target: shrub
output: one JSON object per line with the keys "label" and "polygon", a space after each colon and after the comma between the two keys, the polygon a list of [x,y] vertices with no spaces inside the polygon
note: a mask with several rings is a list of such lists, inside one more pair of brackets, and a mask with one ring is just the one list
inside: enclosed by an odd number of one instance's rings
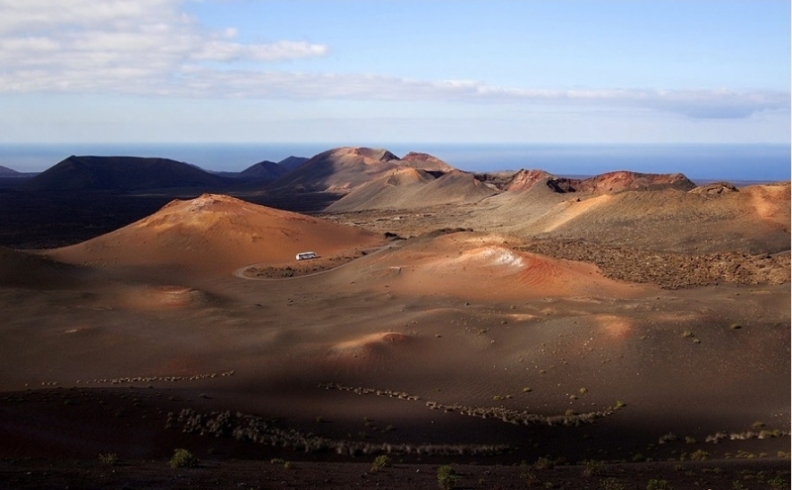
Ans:
{"label": "shrub", "polygon": [[392,466],[392,461],[387,455],[381,455],[376,457],[370,469],[370,472],[374,473],[384,468]]}
{"label": "shrub", "polygon": [[673,488],[667,480],[659,479],[651,479],[647,485],[646,490],[673,490]]}
{"label": "shrub", "polygon": [[788,484],[782,476],[778,475],[768,481],[768,485],[769,483],[771,489],[775,490],[779,490],[789,488]]}
{"label": "shrub", "polygon": [[594,460],[584,461],[583,475],[588,477],[595,476],[603,475],[606,469],[605,464],[601,461]]}
{"label": "shrub", "polygon": [[176,449],[170,461],[170,466],[174,468],[193,467],[197,467],[199,462],[198,458],[193,454],[189,451],[185,449]]}
{"label": "shrub", "polygon": [[438,468],[437,473],[437,478],[439,487],[443,490],[449,490],[454,488],[459,479],[459,477],[451,466],[447,465],[443,465]]}
{"label": "shrub", "polygon": [[99,461],[104,465],[113,466],[119,463],[119,456],[115,453],[109,453],[105,454],[99,454]]}
{"label": "shrub", "polygon": [[624,490],[624,485],[619,479],[612,477],[604,479],[601,483],[601,490]]}
{"label": "shrub", "polygon": [[552,469],[555,465],[554,461],[549,458],[545,457],[539,457],[533,465],[536,470]]}
{"label": "shrub", "polygon": [[709,454],[707,451],[699,449],[690,454],[690,460],[693,461],[703,461],[708,459],[709,458]]}
{"label": "shrub", "polygon": [[540,483],[538,477],[531,471],[523,471],[520,475],[520,480],[529,488]]}

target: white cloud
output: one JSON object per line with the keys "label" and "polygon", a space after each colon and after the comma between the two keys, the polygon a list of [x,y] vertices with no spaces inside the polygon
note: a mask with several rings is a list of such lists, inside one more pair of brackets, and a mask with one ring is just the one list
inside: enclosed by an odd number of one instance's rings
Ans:
{"label": "white cloud", "polygon": [[207,30],[181,10],[181,0],[61,0],[0,0],[0,92],[67,91],[75,90],[143,93],[162,93],[167,85],[175,83],[187,63],[249,61],[268,62],[320,56],[327,54],[327,46],[301,41],[281,41],[265,44],[246,44],[233,41],[239,34],[233,26],[216,32]]}
{"label": "white cloud", "polygon": [[282,41],[270,44],[260,45],[246,45],[225,41],[212,41],[204,44],[201,51],[192,55],[190,59],[201,61],[232,61],[242,59],[250,59],[260,61],[278,61],[299,58],[325,55],[328,50],[326,46],[302,42]]}
{"label": "white cloud", "polygon": [[[239,32],[232,26],[216,31],[207,30],[182,10],[182,0],[0,0],[0,93],[62,92],[67,93],[108,93],[206,98],[317,99],[431,101],[562,106],[566,108],[637,108],[675,113],[694,118],[743,118],[765,111],[789,111],[790,99],[789,92],[736,92],[724,90],[542,90],[497,86],[473,80],[418,80],[366,74],[334,74],[296,73],[250,69],[251,64],[325,56],[329,50],[327,45],[285,40],[264,44],[238,42]],[[233,62],[247,62],[243,71]],[[220,70],[218,63],[229,64]]]}

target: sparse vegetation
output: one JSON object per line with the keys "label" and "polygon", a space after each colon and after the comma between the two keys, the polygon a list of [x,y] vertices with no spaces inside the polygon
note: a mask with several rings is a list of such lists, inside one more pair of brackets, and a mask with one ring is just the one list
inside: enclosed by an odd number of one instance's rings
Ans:
{"label": "sparse vegetation", "polygon": [[199,461],[197,457],[187,449],[176,449],[169,463],[172,468],[185,468],[198,467]]}
{"label": "sparse vegetation", "polygon": [[520,475],[520,480],[529,488],[535,487],[541,483],[535,473],[531,471],[523,471]]}
{"label": "sparse vegetation", "polygon": [[372,473],[378,472],[384,468],[392,466],[392,460],[386,455],[381,455],[376,457],[371,466],[370,471]]}
{"label": "sparse vegetation", "polygon": [[670,483],[666,480],[662,479],[650,479],[647,485],[646,490],[674,490]]}
{"label": "sparse vegetation", "polygon": [[454,488],[459,480],[459,477],[453,467],[449,465],[443,465],[438,468],[437,473],[437,478],[439,487],[443,490],[449,490]]}
{"label": "sparse vegetation", "polygon": [[101,464],[109,466],[113,466],[118,464],[120,460],[116,453],[107,453],[105,454],[99,454],[99,460]]}
{"label": "sparse vegetation", "polygon": [[601,483],[601,487],[600,485],[601,490],[624,490],[625,487],[623,482],[617,478],[613,477],[605,478]]}
{"label": "sparse vegetation", "polygon": [[777,475],[767,481],[767,482],[772,490],[778,490],[785,489],[789,488],[789,484],[781,475]]}
{"label": "sparse vegetation", "polygon": [[539,457],[533,465],[536,470],[552,469],[555,465],[554,461],[547,457]]}
{"label": "sparse vegetation", "polygon": [[595,476],[599,476],[604,474],[606,469],[605,463],[601,461],[594,460],[584,461],[583,475],[588,477]]}
{"label": "sparse vegetation", "polygon": [[703,461],[709,459],[709,454],[707,451],[699,449],[690,454],[689,457],[691,461]]}

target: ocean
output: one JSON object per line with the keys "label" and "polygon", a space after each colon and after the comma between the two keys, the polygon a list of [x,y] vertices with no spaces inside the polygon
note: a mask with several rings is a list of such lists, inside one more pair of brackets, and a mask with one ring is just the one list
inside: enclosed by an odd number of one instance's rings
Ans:
{"label": "ocean", "polygon": [[[429,153],[462,170],[492,173],[499,170],[542,169],[557,175],[593,175],[609,171],[624,170],[651,173],[682,173],[695,181],[729,180],[734,181],[774,181],[790,179],[790,145],[777,144],[733,145],[690,144],[680,145],[572,145],[550,144],[508,144],[393,143],[389,144],[358,144],[373,147],[386,148],[400,157],[412,150]],[[332,144],[308,143],[281,144],[267,143],[233,144],[107,144],[0,144],[0,165],[22,172],[39,172],[47,169],[70,155],[115,155],[168,158],[193,164],[208,170],[223,171],[240,171],[262,160],[279,161],[289,156],[309,157],[331,148]]]}

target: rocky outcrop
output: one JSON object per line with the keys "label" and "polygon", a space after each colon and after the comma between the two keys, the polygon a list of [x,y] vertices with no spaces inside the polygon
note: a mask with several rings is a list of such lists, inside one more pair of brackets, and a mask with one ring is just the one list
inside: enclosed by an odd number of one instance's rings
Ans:
{"label": "rocky outcrop", "polygon": [[717,182],[697,187],[689,191],[689,192],[693,194],[716,195],[727,193],[739,192],[739,190],[733,185],[727,182]]}
{"label": "rocky outcrop", "polygon": [[583,192],[603,194],[621,192],[631,190],[657,190],[671,188],[686,191],[693,189],[697,186],[681,173],[669,174],[650,174],[626,171],[616,171],[603,174],[587,179],[577,179],[557,178],[549,180],[547,185],[557,192]]}
{"label": "rocky outcrop", "polygon": [[626,171],[618,171],[601,174],[587,179],[582,179],[559,177],[542,170],[519,170],[505,187],[506,191],[523,191],[543,183],[553,191],[559,193],[581,192],[588,193],[607,194],[632,190],[656,190],[670,188],[688,191],[696,187],[694,183],[682,174],[650,174]]}
{"label": "rocky outcrop", "polygon": [[427,171],[451,172],[454,168],[438,158],[426,153],[410,152],[401,159],[402,164],[409,167]]}
{"label": "rocky outcrop", "polygon": [[551,180],[558,178],[553,175],[543,170],[524,170],[524,169],[517,172],[505,186],[504,190],[509,191],[523,191],[531,188],[538,183],[546,183]]}

